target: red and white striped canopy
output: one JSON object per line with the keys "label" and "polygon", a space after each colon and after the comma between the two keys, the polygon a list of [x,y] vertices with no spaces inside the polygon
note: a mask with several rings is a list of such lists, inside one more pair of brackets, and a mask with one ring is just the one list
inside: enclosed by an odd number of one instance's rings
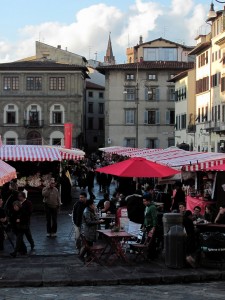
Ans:
{"label": "red and white striped canopy", "polygon": [[137,156],[145,158],[152,161],[172,167],[179,168],[183,167],[184,171],[193,171],[206,170],[215,165],[219,165],[225,163],[225,154],[223,153],[206,152],[186,151],[175,147],[171,147],[166,149],[142,149],[130,148],[126,151],[127,147],[110,147],[106,148],[102,148],[99,150],[109,153],[117,154],[122,156],[137,157]]}
{"label": "red and white striped canopy", "polygon": [[84,155],[83,151],[77,149],[73,149],[69,150],[52,146],[47,146],[27,145],[2,145],[0,148],[0,159],[6,161],[60,161],[63,159],[82,159]]}
{"label": "red and white striped canopy", "polygon": [[12,167],[3,161],[0,160],[0,186],[1,186],[6,183],[17,177],[15,168]]}

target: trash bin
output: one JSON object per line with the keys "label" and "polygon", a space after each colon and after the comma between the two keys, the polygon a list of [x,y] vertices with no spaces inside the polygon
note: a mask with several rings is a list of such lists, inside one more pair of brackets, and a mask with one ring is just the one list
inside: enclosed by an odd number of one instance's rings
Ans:
{"label": "trash bin", "polygon": [[181,268],[184,266],[185,258],[185,245],[186,235],[182,226],[181,226],[176,225],[171,227],[169,231],[165,236],[165,263],[167,267],[172,268],[177,268],[175,269]]}
{"label": "trash bin", "polygon": [[163,223],[164,231],[164,235],[167,234],[171,226],[178,225],[178,226],[182,226],[183,224],[183,216],[179,213],[165,213],[163,216]]}

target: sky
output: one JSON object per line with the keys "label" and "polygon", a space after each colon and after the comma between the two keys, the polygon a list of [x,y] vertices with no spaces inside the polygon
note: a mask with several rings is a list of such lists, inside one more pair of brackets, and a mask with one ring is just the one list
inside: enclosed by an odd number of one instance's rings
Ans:
{"label": "sky", "polygon": [[[61,45],[63,49],[67,49],[72,52],[85,56],[88,59],[94,59],[103,60],[107,45],[109,32],[111,32],[113,50],[117,63],[122,63],[126,61],[125,53],[128,46],[134,46],[138,43],[140,34],[143,36],[144,42],[161,37],[180,43],[188,45],[195,45],[195,37],[199,34],[204,34],[209,31],[209,27],[205,22],[206,17],[210,6],[211,0],[154,0],[150,1],[144,0],[107,0],[103,1],[89,0],[40,0],[36,1],[28,0],[9,0],[11,1],[0,0],[0,63],[17,60],[29,56],[35,55],[35,41],[40,41],[53,46]],[[215,3],[215,9],[218,10],[222,9],[222,4]]]}

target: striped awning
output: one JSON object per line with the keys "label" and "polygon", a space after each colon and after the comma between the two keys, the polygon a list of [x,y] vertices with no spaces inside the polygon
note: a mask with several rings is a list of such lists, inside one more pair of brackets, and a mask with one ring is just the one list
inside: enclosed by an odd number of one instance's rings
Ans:
{"label": "striped awning", "polygon": [[0,186],[1,186],[6,183],[17,177],[15,168],[12,167],[3,161],[0,160]]}
{"label": "striped awning", "polygon": [[122,156],[137,157],[142,157],[155,162],[170,166],[176,168],[183,168],[184,171],[194,171],[207,170],[211,167],[216,165],[220,165],[225,163],[225,153],[204,152],[190,151],[186,151],[175,147],[171,147],[166,149],[141,149],[121,147],[109,147],[107,148],[101,148],[100,150],[107,153],[112,153],[117,154]]}
{"label": "striped awning", "polygon": [[68,149],[61,147],[60,147],[57,149],[61,152],[60,153],[62,159],[71,160],[80,160],[84,158],[85,154],[86,153],[81,150],[76,148]]}

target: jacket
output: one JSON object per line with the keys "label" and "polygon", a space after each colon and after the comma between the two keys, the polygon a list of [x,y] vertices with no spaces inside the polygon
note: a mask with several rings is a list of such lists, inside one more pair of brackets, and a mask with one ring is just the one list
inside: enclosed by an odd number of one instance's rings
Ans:
{"label": "jacket", "polygon": [[52,208],[56,208],[60,206],[61,204],[61,200],[58,189],[54,187],[52,188],[45,187],[42,191],[42,195],[44,196],[44,202],[48,207]]}
{"label": "jacket", "polygon": [[83,213],[86,206],[85,203],[81,202],[82,201],[78,201],[74,204],[73,209],[72,216],[73,222],[77,227],[81,227]]}
{"label": "jacket", "polygon": [[142,196],[137,194],[134,194],[127,197],[126,196],[127,205],[128,219],[129,217],[130,221],[140,224],[143,224],[144,220],[144,214],[145,208],[143,204],[143,198]]}
{"label": "jacket", "polygon": [[85,237],[87,241],[94,242],[96,239],[96,235],[97,227],[99,223],[99,220],[98,220],[96,215],[95,212],[88,207],[84,210],[82,218],[81,232]]}
{"label": "jacket", "polygon": [[154,203],[150,203],[150,205],[146,207],[145,212],[145,216],[144,223],[145,227],[149,230],[153,229],[152,228],[157,226],[157,209]]}

